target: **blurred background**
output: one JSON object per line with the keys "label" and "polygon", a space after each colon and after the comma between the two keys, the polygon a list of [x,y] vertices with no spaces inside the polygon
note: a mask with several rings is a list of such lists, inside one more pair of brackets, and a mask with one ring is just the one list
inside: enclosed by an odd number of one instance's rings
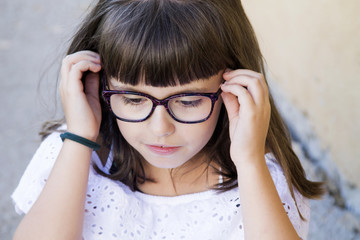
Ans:
{"label": "blurred background", "polygon": [[[326,181],[328,193],[321,201],[311,201],[312,211],[311,215],[309,239],[360,239],[360,104],[360,76],[360,19],[357,14],[360,9],[360,2],[356,0],[329,0],[325,1],[295,0],[290,1],[280,0],[244,0],[243,4],[258,37],[268,68],[268,80],[273,95],[291,131],[294,141],[294,146],[303,164],[310,179]],[[90,0],[69,1],[19,0],[0,0],[0,100],[1,104],[0,127],[0,166],[0,239],[10,239],[21,217],[15,213],[10,197],[27,165],[40,143],[39,131],[43,122],[61,116],[61,108],[57,96],[56,84],[59,74],[60,63],[72,34],[91,4]]]}

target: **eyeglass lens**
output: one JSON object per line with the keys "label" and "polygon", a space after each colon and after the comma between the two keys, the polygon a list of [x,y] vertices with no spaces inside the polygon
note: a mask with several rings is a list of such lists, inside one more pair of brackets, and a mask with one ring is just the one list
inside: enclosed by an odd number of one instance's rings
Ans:
{"label": "eyeglass lens", "polygon": [[[208,117],[211,112],[212,106],[212,100],[208,97],[195,95],[197,96],[183,96],[170,99],[168,103],[168,110],[173,117],[178,120],[186,122],[193,122],[200,121]],[[125,120],[134,121],[139,121],[148,117],[151,112],[153,108],[153,104],[152,100],[144,96],[133,94],[119,94],[111,94],[110,101],[111,108],[113,112],[117,117]]]}

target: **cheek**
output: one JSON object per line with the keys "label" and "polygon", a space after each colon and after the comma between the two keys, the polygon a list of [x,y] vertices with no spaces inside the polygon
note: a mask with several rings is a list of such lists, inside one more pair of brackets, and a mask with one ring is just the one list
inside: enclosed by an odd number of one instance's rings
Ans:
{"label": "cheek", "polygon": [[[181,139],[191,143],[199,147],[204,146],[210,139],[215,129],[220,114],[220,110],[222,105],[221,99],[215,104],[213,112],[208,120],[204,122],[196,124],[185,124],[175,123],[176,127],[173,137]],[[144,129],[149,129],[146,126],[142,127],[142,123],[130,123],[117,120],[117,124],[122,135],[131,146],[144,136]],[[136,124],[136,127],[133,125]]]}
{"label": "cheek", "polygon": [[[208,141],[209,141],[212,136],[217,124],[220,113],[221,106],[221,102],[218,102],[215,106],[212,114],[208,120],[204,122],[197,125],[196,127],[197,124],[195,124],[193,129],[185,131],[184,132],[189,134],[190,133],[195,138],[199,138],[197,139],[201,141],[204,146]],[[200,137],[202,138],[200,140],[199,137]]]}
{"label": "cheek", "polygon": [[136,124],[138,125],[140,123],[134,123],[122,122],[124,121],[117,120],[117,124],[120,131],[122,135],[128,143],[132,145],[133,139],[136,139],[138,135],[139,134],[137,130],[140,129],[140,128],[132,126],[134,125],[132,124]]}
{"label": "cheek", "polygon": [[207,122],[209,122],[209,126],[210,124],[212,128],[216,128],[215,127],[218,121],[222,105],[223,105],[222,99],[220,98],[216,103],[214,107],[213,111],[210,117]]}
{"label": "cheek", "polygon": [[209,124],[210,126],[208,127],[212,129],[211,134],[214,131],[218,121],[222,105],[222,101],[221,98],[218,102],[217,100],[216,106],[215,104],[213,112],[209,120]]}

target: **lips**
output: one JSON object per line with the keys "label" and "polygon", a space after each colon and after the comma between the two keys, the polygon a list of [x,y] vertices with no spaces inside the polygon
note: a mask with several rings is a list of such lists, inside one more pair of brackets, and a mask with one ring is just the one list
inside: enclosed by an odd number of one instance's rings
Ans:
{"label": "lips", "polygon": [[180,149],[180,147],[178,146],[174,146],[156,145],[147,145],[148,148],[153,152],[160,155],[170,155],[174,153]]}

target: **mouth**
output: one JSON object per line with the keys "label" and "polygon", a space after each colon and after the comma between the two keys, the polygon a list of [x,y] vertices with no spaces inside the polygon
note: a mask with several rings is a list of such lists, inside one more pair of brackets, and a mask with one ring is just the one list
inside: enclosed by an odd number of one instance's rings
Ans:
{"label": "mouth", "polygon": [[170,155],[176,152],[180,149],[180,146],[175,146],[157,145],[146,145],[152,152],[161,155]]}

